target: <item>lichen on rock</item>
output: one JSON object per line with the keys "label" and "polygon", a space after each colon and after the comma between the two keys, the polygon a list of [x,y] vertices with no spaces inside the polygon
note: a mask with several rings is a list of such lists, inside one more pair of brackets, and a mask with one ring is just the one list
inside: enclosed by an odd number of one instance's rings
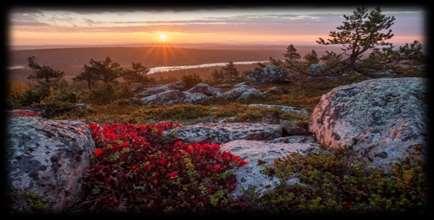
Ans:
{"label": "lichen on rock", "polygon": [[[49,120],[38,117],[15,117],[8,120],[8,182],[11,192],[15,192],[16,195],[31,195],[44,199],[45,209],[48,211],[59,211],[72,204],[80,190],[80,182],[85,170],[89,164],[94,147],[94,143],[89,129],[86,123],[79,121],[57,120]],[[31,206],[25,196],[17,196],[18,200],[13,202],[13,209],[24,211],[30,211]]]}
{"label": "lichen on rock", "polygon": [[425,79],[413,77],[405,78],[389,78],[368,80],[358,83],[338,87],[321,97],[319,104],[315,108],[311,117],[310,129],[321,144],[329,148],[350,149],[373,166],[388,169],[391,164],[401,161],[408,157],[414,146],[426,144],[427,128],[427,106],[425,99],[427,91]]}

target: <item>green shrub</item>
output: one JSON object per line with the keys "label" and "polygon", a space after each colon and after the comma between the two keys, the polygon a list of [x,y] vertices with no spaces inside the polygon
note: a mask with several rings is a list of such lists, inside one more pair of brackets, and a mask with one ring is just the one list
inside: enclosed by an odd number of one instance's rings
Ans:
{"label": "green shrub", "polygon": [[149,120],[185,120],[194,119],[202,117],[209,116],[210,112],[209,107],[201,105],[181,104],[176,105],[159,107],[158,106],[151,108],[145,109],[141,109],[133,113],[136,115],[145,117]]}
{"label": "green shrub", "polygon": [[43,115],[46,117],[53,117],[71,111],[75,109],[75,105],[78,101],[78,97],[77,93],[66,88],[58,88],[50,90],[49,95],[40,101],[40,103],[36,105],[43,110]]}
{"label": "green shrub", "polygon": [[116,95],[115,94],[116,92],[114,87],[113,86],[113,85],[108,84],[104,84],[99,86],[95,89],[90,91],[90,92],[88,96],[88,100],[93,103],[98,104],[107,104],[112,102],[117,99]]}
{"label": "green shrub", "polygon": [[[267,168],[266,173],[279,177],[282,183],[278,188],[260,198],[253,198],[258,202],[260,207],[267,207],[267,211],[278,212],[305,213],[316,212],[359,212],[388,211],[392,212],[409,211],[422,211],[426,204],[426,194],[427,188],[422,161],[413,162],[411,166],[409,160],[394,166],[388,173],[375,168],[367,168],[360,162],[348,159],[347,155],[340,153],[312,153],[305,155],[295,153],[276,161],[273,167]],[[295,174],[302,184],[287,186],[283,183]]]}
{"label": "green shrub", "polygon": [[33,88],[29,90],[28,90],[21,95],[18,100],[18,105],[21,106],[29,106],[36,103],[36,104],[40,102],[42,100],[49,95],[49,88],[45,86],[37,86]]}

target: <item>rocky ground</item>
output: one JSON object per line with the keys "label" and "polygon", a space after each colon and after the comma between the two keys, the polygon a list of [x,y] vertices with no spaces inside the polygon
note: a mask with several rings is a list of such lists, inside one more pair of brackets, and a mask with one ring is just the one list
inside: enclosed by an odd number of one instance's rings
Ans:
{"label": "rocky ground", "polygon": [[[285,96],[286,92],[282,87],[270,86],[264,89],[257,85],[242,83],[226,88],[221,88],[201,83],[187,89],[176,83],[149,88],[137,94],[132,102],[142,106],[166,106],[166,110],[178,105],[199,104],[186,113],[194,111],[188,120],[178,120],[184,125],[167,131],[163,134],[169,139],[179,139],[189,143],[207,142],[221,144],[221,149],[245,159],[248,163],[235,171],[237,182],[236,189],[231,193],[235,197],[241,197],[245,191],[253,190],[260,196],[276,188],[282,182],[276,177],[263,173],[264,167],[272,165],[275,161],[291,153],[306,154],[319,151],[328,152],[345,149],[349,152],[348,160],[362,161],[368,166],[387,171],[395,164],[425,156],[427,133],[426,97],[427,93],[425,78],[409,78],[374,79],[337,87],[321,96],[313,110],[308,107],[288,105],[284,103],[260,101],[277,94]],[[20,210],[28,210],[30,205],[27,197],[35,198],[42,197],[49,201],[43,205],[50,209],[59,210],[71,204],[80,190],[80,180],[89,164],[95,145],[89,129],[83,121],[90,119],[72,120],[54,120],[44,118],[30,112],[16,111],[11,114],[8,124],[9,141],[8,150],[10,171],[8,176],[13,190],[17,194],[13,207]],[[283,181],[288,185],[304,184],[296,174]],[[158,114],[147,110],[140,110],[132,115],[137,115],[146,111],[147,115]],[[239,115],[248,110],[255,112],[254,116]],[[228,110],[232,105],[227,102],[237,102],[232,112]],[[228,114],[217,114],[226,108]],[[253,102],[244,102],[249,100],[260,100]],[[167,118],[175,117],[172,113]]]}

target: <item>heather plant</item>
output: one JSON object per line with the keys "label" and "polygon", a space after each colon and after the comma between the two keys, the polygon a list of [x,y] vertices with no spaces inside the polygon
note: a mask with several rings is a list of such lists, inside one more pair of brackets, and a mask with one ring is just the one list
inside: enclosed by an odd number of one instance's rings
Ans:
{"label": "heather plant", "polygon": [[162,122],[155,124],[105,124],[101,125],[94,123],[89,124],[96,146],[93,160],[84,181],[83,188],[83,196],[81,202],[75,206],[80,210],[97,211],[139,211],[162,212],[201,211],[215,207],[222,207],[229,199],[229,193],[234,189],[236,181],[235,176],[230,173],[232,169],[243,165],[245,162],[238,157],[220,150],[218,144],[199,143],[190,144],[177,140],[169,139],[162,135],[165,130],[178,126],[177,124],[169,122]]}

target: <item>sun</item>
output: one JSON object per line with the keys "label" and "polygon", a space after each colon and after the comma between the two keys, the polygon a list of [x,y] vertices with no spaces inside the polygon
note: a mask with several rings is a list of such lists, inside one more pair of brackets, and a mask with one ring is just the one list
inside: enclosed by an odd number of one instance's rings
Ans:
{"label": "sun", "polygon": [[167,42],[168,38],[167,34],[163,33],[159,33],[158,40],[161,42]]}

